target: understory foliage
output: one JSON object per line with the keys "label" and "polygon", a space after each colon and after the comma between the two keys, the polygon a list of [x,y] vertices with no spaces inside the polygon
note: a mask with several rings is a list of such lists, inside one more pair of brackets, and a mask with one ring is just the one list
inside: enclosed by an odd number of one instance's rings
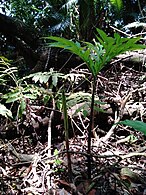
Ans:
{"label": "understory foliage", "polygon": [[[59,47],[70,51],[78,56],[86,63],[87,67],[91,73],[93,78],[92,88],[91,105],[90,119],[90,123],[88,131],[88,177],[91,178],[91,161],[90,157],[91,149],[91,133],[94,126],[94,114],[95,96],[96,92],[95,90],[96,86],[96,82],[97,76],[100,70],[112,59],[116,56],[127,51],[146,48],[142,45],[137,43],[141,38],[121,38],[119,34],[115,33],[113,37],[107,36],[105,32],[97,28],[98,35],[95,36],[94,43],[84,42],[80,43],[76,41],[76,42],[71,41],[64,38],[56,37],[52,37],[44,38],[51,40],[56,41],[48,44],[52,47]],[[21,118],[26,108],[28,100],[35,101],[39,96],[43,95],[43,99],[48,101],[51,98],[55,98],[60,103],[59,96],[65,89],[65,87],[63,84],[62,86],[55,95],[51,90],[49,94],[46,89],[43,88],[43,90],[34,85],[27,84],[26,79],[33,78],[36,84],[38,81],[42,84],[46,84],[49,82],[51,77],[51,85],[49,85],[49,89],[54,89],[52,87],[57,87],[58,81],[60,78],[64,80],[69,79],[70,76],[75,78],[76,77],[80,77],[83,75],[64,75],[61,73],[54,72],[51,68],[50,72],[38,73],[33,74],[22,79],[17,79],[14,73],[13,68],[9,69],[6,69],[6,74],[2,74],[1,77],[2,78],[8,75],[14,80],[15,86],[10,92],[2,96],[2,99],[6,99],[6,103],[19,102],[17,113],[17,118]],[[69,150],[69,141],[68,143],[69,135],[67,121],[67,114],[65,114],[64,119],[65,123],[66,140],[67,146],[67,150]],[[67,113],[67,105],[65,94],[63,92],[63,97],[62,106],[59,105],[60,108],[64,110],[63,113]],[[5,111],[5,107],[2,115],[6,116]],[[68,154],[68,161],[71,162],[70,157]],[[9,67],[7,64],[7,68]],[[71,166],[70,169],[71,172]]]}
{"label": "understory foliage", "polygon": [[[109,25],[117,26],[122,29],[126,25],[136,21],[139,22],[144,22],[144,14],[145,10],[143,1],[138,3],[132,0],[128,2],[123,0],[99,0],[101,1],[94,0],[90,1],[80,0],[66,0],[56,1],[48,0],[44,2],[39,0],[29,1],[23,1],[19,0],[5,1],[1,0],[1,12],[7,15],[14,17],[15,19],[24,23],[28,26],[33,27],[40,36],[47,35],[60,35],[69,38],[79,38],[82,40],[87,40],[94,37],[94,31],[91,30],[94,28],[106,29],[107,33],[109,30]],[[83,32],[86,31],[92,31],[92,37],[89,32]],[[137,28],[135,25],[133,28]],[[137,13],[138,11],[139,8],[139,14]]]}
{"label": "understory foliage", "polygon": [[47,38],[56,42],[50,43],[49,43],[51,47],[59,47],[70,51],[80,57],[86,64],[89,70],[92,74],[93,78],[92,97],[91,104],[90,123],[88,133],[88,155],[89,153],[88,160],[88,177],[91,178],[91,161],[90,157],[91,151],[91,134],[94,127],[94,99],[96,91],[95,92],[97,75],[102,68],[112,59],[118,55],[127,51],[146,48],[144,46],[136,43],[141,39],[139,38],[131,38],[133,39],[125,38],[121,38],[119,34],[115,33],[114,32],[114,37],[111,37],[107,36],[105,32],[99,29],[97,29],[97,31],[99,35],[100,36],[96,35],[94,40],[94,44],[87,42],[80,43],[76,41],[76,42],[62,38],[58,37],[49,37]]}
{"label": "understory foliage", "polygon": [[[132,51],[140,56],[146,47],[143,43],[145,39],[146,15],[145,0],[48,0],[44,1],[36,0],[0,0],[0,129],[0,188],[1,194],[17,194],[21,193],[46,194],[100,194],[135,195],[145,190],[146,183],[142,181],[136,172],[142,172],[145,179],[145,155],[146,118],[145,97],[146,93],[145,54],[142,54],[142,61],[126,63],[127,57],[121,60],[120,54],[126,54]],[[144,186],[139,185],[140,181]],[[60,192],[56,191],[59,187]]]}

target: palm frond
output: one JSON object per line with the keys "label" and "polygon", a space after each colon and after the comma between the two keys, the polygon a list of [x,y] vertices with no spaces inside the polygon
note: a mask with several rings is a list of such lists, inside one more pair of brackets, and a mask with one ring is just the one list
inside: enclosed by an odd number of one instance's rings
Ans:
{"label": "palm frond", "polygon": [[52,33],[63,31],[70,25],[70,21],[68,17],[67,19],[66,19],[55,25],[49,28],[49,31]]}
{"label": "palm frond", "polygon": [[78,0],[68,0],[67,3],[66,3],[60,8],[62,9],[66,8],[67,10],[67,11],[72,8],[72,6],[78,3]]}

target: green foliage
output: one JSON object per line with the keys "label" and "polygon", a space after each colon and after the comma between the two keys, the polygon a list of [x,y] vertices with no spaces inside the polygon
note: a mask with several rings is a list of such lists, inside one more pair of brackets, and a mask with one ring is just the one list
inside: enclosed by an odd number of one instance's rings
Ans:
{"label": "green foliage", "polygon": [[42,94],[41,89],[33,85],[27,85],[27,84],[23,86],[14,87],[16,88],[9,90],[11,91],[7,93],[2,96],[2,99],[6,100],[5,101],[5,103],[12,103],[17,102],[19,103],[18,106],[17,114],[18,118],[21,118],[26,108],[26,102],[28,99],[31,100],[35,100]]}
{"label": "green foliage", "polygon": [[25,99],[29,99],[34,100],[41,94],[39,88],[36,86],[29,84],[31,85],[29,85],[25,84],[27,85],[17,87],[13,89],[9,92],[7,93],[2,96],[3,99],[6,99],[6,103],[12,103],[18,100]]}
{"label": "green foliage", "polygon": [[[108,29],[109,24],[113,25],[118,23],[118,26],[126,25],[127,21],[123,20],[123,18],[129,19],[128,20],[128,23],[135,21],[141,20],[141,14],[145,12],[145,1],[140,2],[142,10],[138,12],[138,6],[136,1],[131,0],[127,1],[121,0],[94,0],[90,1],[84,0],[61,0],[57,1],[49,0],[45,1],[37,0],[30,1],[20,0],[6,0],[8,1],[0,0],[1,6],[1,13],[8,15],[10,15],[15,18],[24,22],[30,27],[33,26],[33,28],[37,29],[41,36],[45,34],[60,34],[64,33],[64,36],[74,37],[78,37],[81,31],[87,29],[83,27],[86,26],[88,30],[89,25],[94,24],[100,28]],[[123,15],[117,16],[121,10],[125,10]],[[93,14],[96,21],[89,21]],[[92,4],[94,6],[89,6]]]}
{"label": "green foliage", "polygon": [[49,69],[51,70],[48,72],[40,72],[32,74],[24,78],[26,79],[27,78],[31,78],[32,76],[32,80],[36,83],[38,82],[42,84],[45,84],[49,81],[50,77],[52,81],[51,84],[56,87],[58,83],[58,79],[60,78],[64,78],[64,74],[56,72],[57,71],[53,71],[53,69]]}
{"label": "green foliage", "polygon": [[[135,44],[141,39],[139,38],[134,38],[130,39],[126,38],[121,38],[119,34],[115,33],[113,37],[108,36],[105,32],[99,29],[97,29],[97,31],[99,35],[95,37],[94,43],[84,42],[83,41],[82,45],[78,42],[73,42],[73,41],[58,37],[54,37],[52,36],[45,39],[56,41],[48,44],[52,47],[57,47],[62,48],[71,52],[75,54],[81,58],[86,64],[93,77],[93,84],[91,102],[90,121],[88,135],[88,155],[89,153],[88,160],[88,177],[91,178],[91,161],[90,157],[91,149],[91,133],[93,129],[94,123],[93,116],[94,118],[94,109],[96,85],[96,81],[97,75],[102,68],[109,62],[111,61],[111,59],[124,52],[132,50],[145,48],[145,46],[139,44]],[[84,112],[84,115],[88,114]]]}
{"label": "green foliage", "polygon": [[15,83],[17,79],[16,78],[15,74],[17,73],[17,69],[16,67],[12,67],[10,63],[11,61],[4,57],[5,56],[0,56],[0,85],[6,85],[7,81],[8,81],[8,77],[10,77]]}
{"label": "green foliage", "polygon": [[0,102],[0,115],[1,115],[7,118],[14,118],[12,116],[12,112],[8,109],[2,104]]}
{"label": "green foliage", "polygon": [[[4,87],[3,93],[1,93],[1,100],[5,103],[14,103],[14,102],[18,104],[17,113],[17,117],[20,118],[21,118],[26,108],[26,102],[28,99],[33,101],[37,99],[40,96],[47,98],[47,93],[43,93],[45,92],[40,88],[32,84],[27,84],[25,80],[25,82],[23,82],[25,78],[21,79],[18,79],[17,76],[17,71],[18,71],[16,67],[12,67],[9,60],[8,59],[4,57],[0,57],[0,66],[1,64],[0,71],[0,84],[5,86],[7,85],[8,85],[6,89],[6,87]],[[3,105],[1,105],[1,112],[0,114],[6,117],[8,116],[11,117],[11,111],[10,111]],[[8,91],[7,94],[5,91]]]}
{"label": "green foliage", "polygon": [[[49,37],[47,38],[55,41],[57,42],[51,43],[50,42],[50,46],[53,47],[58,47],[63,48],[70,51],[75,54],[79,56],[85,63],[86,61],[86,63],[88,67],[91,72],[95,72],[94,69],[94,61],[92,61],[92,57],[90,56],[96,56],[92,53],[90,52],[93,52],[97,50],[95,46],[91,44],[87,43],[86,44],[85,42],[86,46],[81,46],[81,45],[78,41],[74,42],[70,40],[64,39],[66,38],[54,37]],[[100,51],[99,49],[99,53],[103,53],[102,47]]]}
{"label": "green foliage", "polygon": [[66,0],[54,1],[50,0],[46,1],[35,0],[31,1],[19,0],[8,0],[7,4],[3,2],[3,9],[7,9],[10,12],[11,16],[15,17],[20,20],[24,22],[29,26],[34,25],[35,28],[39,29],[39,31],[47,33],[50,32],[52,33],[57,32],[61,32],[70,27],[73,26],[71,18],[73,15],[73,11],[75,11],[75,5],[77,4],[77,0]]}
{"label": "green foliage", "polygon": [[121,38],[119,34],[117,33],[114,34],[114,37],[107,36],[105,32],[99,29],[97,29],[99,36],[96,35],[96,40],[94,40],[94,44],[87,42],[83,42],[82,46],[78,41],[74,42],[70,40],[63,38],[51,36],[46,38],[47,39],[55,41],[55,42],[48,44],[52,47],[56,47],[63,48],[79,56],[86,64],[88,68],[94,77],[96,77],[100,70],[105,66],[107,62],[111,61],[111,59],[118,55],[127,51],[145,48],[145,46],[139,44],[135,44],[141,39],[139,38],[131,38],[133,39],[125,38]]}
{"label": "green foliage", "polygon": [[[33,102],[41,97],[41,99],[45,105],[46,105],[52,96],[52,94],[53,94],[51,90],[48,91],[48,89],[52,89],[52,87],[57,87],[59,81],[61,81],[63,86],[63,82],[69,81],[71,84],[85,75],[81,74],[73,74],[75,73],[65,75],[57,72],[52,69],[51,68],[49,72],[40,72],[32,74],[21,79],[17,79],[16,75],[17,73],[17,69],[13,67],[9,67],[11,66],[7,61],[9,60],[5,59],[5,61],[2,61],[2,66],[4,63],[4,70],[3,67],[0,76],[0,78],[5,78],[6,83],[7,81],[12,79],[13,81],[13,86],[10,86],[9,90],[8,88],[7,90],[8,92],[4,94],[1,94],[1,98],[6,104],[9,103],[16,103],[17,105],[17,118],[21,118],[24,113],[26,109],[27,100],[31,100],[31,102]],[[62,109],[61,96],[61,92],[60,94],[58,89],[55,95],[56,103],[59,109]],[[35,82],[35,84],[27,84],[27,79],[33,79],[31,80]],[[46,86],[47,90],[43,87],[37,87],[37,83],[41,84],[41,86]]]}
{"label": "green foliage", "polygon": [[[56,166],[61,165],[62,161],[59,159],[58,155],[59,151],[56,149],[55,149],[53,154],[55,157],[54,163]],[[56,169],[56,171],[57,171],[57,170]]]}
{"label": "green foliage", "polygon": [[[76,92],[78,93],[73,93],[67,97],[67,108],[71,109],[72,113],[70,114],[75,115],[79,112],[81,112],[83,115],[85,117],[90,114],[90,110],[92,97],[92,94],[83,92]],[[104,110],[100,108],[100,105],[106,104],[103,102],[99,101],[99,99],[100,98],[96,97],[95,98],[94,110],[100,112],[98,111],[103,112],[104,112]],[[74,106],[74,108],[76,109],[72,110]],[[77,105],[77,109],[76,107]]]}
{"label": "green foliage", "polygon": [[[102,58],[104,59],[102,61],[101,59],[101,64],[107,63],[108,62],[113,58],[118,55],[123,53],[127,51],[137,50],[140,49],[144,49],[145,47],[145,46],[141,44],[137,44],[137,43],[140,39],[140,37],[134,38],[122,38],[118,33],[114,33],[114,37],[111,37],[107,36],[105,32],[99,29],[97,29],[97,33],[98,32],[100,36],[96,36],[97,39],[102,45],[105,50],[105,53]],[[100,66],[103,67],[103,66],[104,65]]]}
{"label": "green foliage", "polygon": [[70,73],[65,75],[62,73],[55,71],[51,68],[49,71],[50,72],[39,72],[32,74],[30,74],[30,75],[23,78],[23,80],[27,79],[32,78],[32,79],[35,83],[39,82],[41,84],[47,84],[49,81],[49,85],[51,85],[55,87],[57,86],[59,80],[64,82],[66,80],[73,82],[81,78],[83,78],[86,76],[83,74],[78,74]]}
{"label": "green foliage", "polygon": [[121,11],[123,7],[123,1],[121,0],[110,0],[111,5],[112,5],[117,9],[115,10]]}
{"label": "green foliage", "polygon": [[18,19],[19,19],[29,25],[31,25],[35,23],[37,24],[38,22],[37,20],[41,17],[42,17],[45,12],[47,8],[46,7],[46,3],[42,3],[41,1],[35,0],[31,1],[19,0],[11,0],[9,6],[11,7],[6,7],[10,10],[10,14]]}
{"label": "green foliage", "polygon": [[122,121],[116,124],[123,124],[127,126],[129,126],[135,129],[136,130],[140,131],[141,132],[145,135],[146,135],[146,123],[145,123],[141,121],[135,120],[136,121],[130,120],[124,120],[126,121]]}

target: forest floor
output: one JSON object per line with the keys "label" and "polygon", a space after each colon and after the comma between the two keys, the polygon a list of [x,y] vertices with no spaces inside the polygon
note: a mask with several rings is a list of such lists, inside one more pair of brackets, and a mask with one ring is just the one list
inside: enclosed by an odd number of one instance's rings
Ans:
{"label": "forest floor", "polygon": [[[16,123],[11,124],[7,121],[2,121],[0,128],[1,135],[0,146],[0,187],[1,195],[10,194],[26,194],[45,195],[50,194],[67,195],[71,194],[86,195],[86,194],[93,195],[142,195],[146,194],[146,143],[144,134],[127,126],[121,125],[114,125],[115,123],[125,119],[138,120],[146,122],[146,68],[137,64],[118,62],[111,65],[105,68],[100,73],[98,77],[96,90],[100,101],[105,102],[100,108],[105,112],[95,112],[94,121],[95,128],[93,134],[91,151],[91,179],[88,179],[87,166],[87,147],[89,119],[89,115],[85,116],[81,111],[69,117],[71,134],[69,146],[71,158],[71,170],[69,169],[67,156],[65,146],[63,121],[62,117],[58,116],[53,120],[51,129],[52,133],[52,154],[50,158],[47,139],[47,130],[48,126],[43,125],[36,131],[30,132],[32,127],[27,127],[28,132],[18,136],[16,132],[13,133],[13,128],[18,126]],[[26,132],[24,121],[20,121],[19,125],[19,131]],[[85,70],[81,71],[87,72],[88,77],[91,75]],[[83,83],[80,88],[82,92]],[[80,72],[81,70],[76,70]]]}

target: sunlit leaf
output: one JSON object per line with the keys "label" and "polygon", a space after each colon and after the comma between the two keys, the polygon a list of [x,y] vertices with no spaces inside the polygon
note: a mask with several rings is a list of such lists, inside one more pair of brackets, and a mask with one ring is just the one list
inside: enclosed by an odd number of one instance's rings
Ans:
{"label": "sunlit leaf", "polygon": [[16,96],[12,97],[9,97],[6,101],[6,103],[12,103],[20,99],[22,97]]}
{"label": "sunlit leaf", "polygon": [[[88,42],[83,42],[82,46],[79,42],[74,42],[70,40],[64,38],[51,36],[52,37],[47,37],[44,39],[48,39],[54,41],[54,42],[48,44],[52,47],[57,47],[65,49],[77,55],[84,61],[94,77],[96,77],[100,70],[112,59],[118,55],[123,53],[127,51],[139,49],[144,49],[146,46],[136,43],[141,39],[139,38],[141,37],[128,39],[129,38],[121,38],[119,34],[115,33],[113,38],[109,36],[102,30],[97,28],[98,36],[96,34],[96,39],[93,44]],[[102,47],[99,46],[102,45]]]}
{"label": "sunlit leaf", "polygon": [[53,86],[55,86],[56,88],[58,81],[58,76],[57,75],[53,75],[52,78],[52,82]]}
{"label": "sunlit leaf", "polygon": [[7,117],[13,118],[12,114],[13,113],[2,104],[0,104],[0,115],[5,116],[3,117],[9,118]]}
{"label": "sunlit leaf", "polygon": [[110,2],[119,12],[123,7],[123,1],[121,0],[110,0]]}
{"label": "sunlit leaf", "polygon": [[37,98],[37,95],[33,94],[24,94],[23,96],[26,98],[31,99],[32,99],[32,100]]}

